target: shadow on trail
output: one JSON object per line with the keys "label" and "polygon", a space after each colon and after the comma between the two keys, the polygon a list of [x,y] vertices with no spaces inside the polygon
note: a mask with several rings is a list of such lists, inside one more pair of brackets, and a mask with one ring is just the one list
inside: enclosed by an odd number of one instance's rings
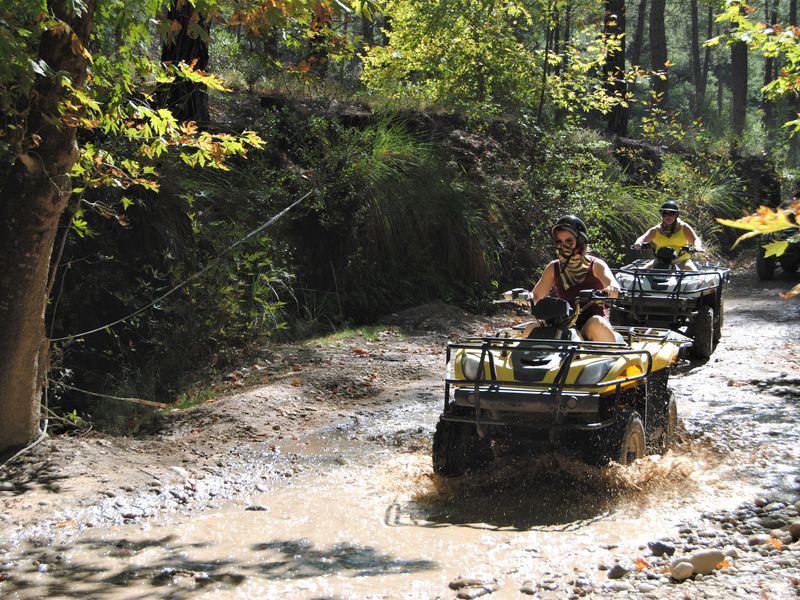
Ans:
{"label": "shadow on trail", "polygon": [[301,579],[346,572],[355,577],[373,576],[389,574],[411,573],[435,569],[436,563],[429,560],[414,560],[400,559],[369,546],[362,546],[346,542],[336,544],[326,549],[316,549],[308,539],[286,540],[257,544],[253,549],[257,552],[278,553],[279,559],[261,563],[258,567],[259,572],[271,579]]}
{"label": "shadow on trail", "polygon": [[345,542],[319,549],[307,539],[269,541],[252,546],[253,557],[245,561],[232,559],[223,548],[217,558],[201,560],[188,558],[194,550],[203,549],[207,555],[214,545],[209,543],[184,543],[172,535],[140,541],[87,539],[66,546],[32,547],[20,554],[14,563],[6,563],[0,570],[0,597],[39,598],[53,597],[74,598],[113,598],[124,592],[126,598],[168,597],[174,599],[195,597],[199,593],[213,594],[233,589],[252,579],[295,580],[332,575],[363,577],[422,572],[437,569],[437,563],[423,559],[404,559],[371,547]]}

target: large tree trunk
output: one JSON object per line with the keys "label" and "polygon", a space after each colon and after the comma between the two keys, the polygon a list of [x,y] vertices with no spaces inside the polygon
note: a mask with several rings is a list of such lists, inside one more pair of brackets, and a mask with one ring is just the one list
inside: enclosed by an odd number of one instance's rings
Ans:
{"label": "large tree trunk", "polygon": [[747,44],[741,41],[737,41],[731,45],[731,76],[730,80],[731,92],[731,125],[733,133],[736,137],[740,137],[744,134],[746,120],[747,98],[748,68],[748,51]]}
{"label": "large tree trunk", "polygon": [[[667,68],[666,65],[668,57],[665,27],[665,10],[666,0],[652,0],[650,10],[649,20],[650,32],[651,67],[653,71],[661,72],[665,72]],[[668,80],[665,73],[662,77],[657,75],[653,77],[653,89],[659,96],[659,103],[662,107],[666,105],[668,98]]]}
{"label": "large tree trunk", "polygon": [[[38,137],[39,141],[21,149],[0,197],[0,416],[0,450],[23,445],[35,439],[38,433],[40,395],[48,370],[48,343],[44,327],[48,274],[53,246],[59,220],[71,195],[70,171],[79,156],[75,129],[61,125],[59,106],[67,93],[58,80],[38,77],[31,97],[26,132],[20,134],[20,144]],[[76,87],[83,87],[87,74],[88,59],[72,44],[72,33],[87,47],[97,0],[84,0],[85,11],[79,16],[67,12],[68,0],[50,0],[50,9],[55,16],[68,24],[69,28],[53,28],[42,34],[38,55],[55,72],[67,73]]]}
{"label": "large tree trunk", "polygon": [[[167,15],[168,20],[179,23],[181,28],[174,36],[164,42],[161,54],[162,63],[177,65],[183,62],[187,64],[195,63],[195,70],[207,70],[209,59],[208,42],[193,32],[193,24],[203,29],[207,36],[210,32],[210,25],[189,1],[175,0]],[[208,99],[208,91],[205,85],[182,78],[162,87],[160,100],[161,106],[170,109],[173,115],[180,121],[194,121],[203,128],[210,122]]]}
{"label": "large tree trunk", "polygon": [[631,57],[631,64],[637,66],[641,66],[641,60],[645,25],[647,13],[647,7],[646,0],[640,0],[638,8],[636,26]]}
{"label": "large tree trunk", "polygon": [[[618,38],[620,46],[617,51],[610,53],[604,66],[604,74],[607,81],[612,82],[607,84],[609,93],[619,98],[625,97],[627,86],[624,79],[625,73],[625,39],[624,35],[626,23],[625,14],[625,0],[606,0],[606,8],[604,18],[604,31],[607,36]],[[619,136],[627,136],[628,116],[628,109],[620,104],[616,104],[608,115],[607,128],[608,132]]]}

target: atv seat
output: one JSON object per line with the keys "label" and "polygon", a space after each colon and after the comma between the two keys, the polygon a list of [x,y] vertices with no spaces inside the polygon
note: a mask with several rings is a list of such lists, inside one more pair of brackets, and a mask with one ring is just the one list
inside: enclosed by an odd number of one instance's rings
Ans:
{"label": "atv seat", "polygon": [[573,341],[583,341],[583,339],[576,329],[559,326],[544,326],[533,328],[527,337],[528,339],[564,340]]}

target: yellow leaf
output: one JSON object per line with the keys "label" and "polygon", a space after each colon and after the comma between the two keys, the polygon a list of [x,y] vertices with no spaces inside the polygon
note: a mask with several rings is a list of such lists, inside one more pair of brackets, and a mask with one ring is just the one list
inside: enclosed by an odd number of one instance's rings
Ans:
{"label": "yellow leaf", "polygon": [[789,245],[788,240],[780,240],[776,241],[773,241],[763,246],[765,250],[764,257],[776,256],[780,256],[785,252]]}
{"label": "yellow leaf", "polygon": [[789,216],[792,212],[792,209],[785,209],[773,210],[764,206],[760,206],[756,212],[736,220],[722,219],[716,219],[720,224],[736,228],[745,229],[762,233],[772,233],[797,226],[789,220]]}
{"label": "yellow leaf", "polygon": [[747,233],[740,236],[733,244],[732,248],[734,248],[741,242],[747,239],[761,235],[761,232],[757,231],[751,231]]}
{"label": "yellow leaf", "polygon": [[781,298],[787,300],[800,295],[800,283],[792,288],[789,292],[780,294]]}

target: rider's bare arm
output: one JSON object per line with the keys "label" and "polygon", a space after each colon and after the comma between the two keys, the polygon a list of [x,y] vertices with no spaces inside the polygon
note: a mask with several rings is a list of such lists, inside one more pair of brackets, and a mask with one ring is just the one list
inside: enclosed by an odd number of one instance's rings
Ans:
{"label": "rider's bare arm", "polygon": [[549,294],[553,287],[555,282],[555,274],[554,261],[548,264],[539,280],[534,287],[533,292],[533,301],[535,303]]}
{"label": "rider's bare arm", "polygon": [[599,259],[595,259],[593,266],[593,273],[600,281],[604,286],[603,292],[607,293],[609,297],[613,298],[617,297],[621,288],[613,273],[605,262]]}
{"label": "rider's bare arm", "polygon": [[684,224],[684,233],[689,244],[699,251],[703,251],[703,246],[701,241],[691,226]]}
{"label": "rider's bare arm", "polygon": [[652,227],[641,236],[634,242],[633,247],[638,250],[642,244],[649,242],[653,240],[655,236],[657,231],[657,227]]}

